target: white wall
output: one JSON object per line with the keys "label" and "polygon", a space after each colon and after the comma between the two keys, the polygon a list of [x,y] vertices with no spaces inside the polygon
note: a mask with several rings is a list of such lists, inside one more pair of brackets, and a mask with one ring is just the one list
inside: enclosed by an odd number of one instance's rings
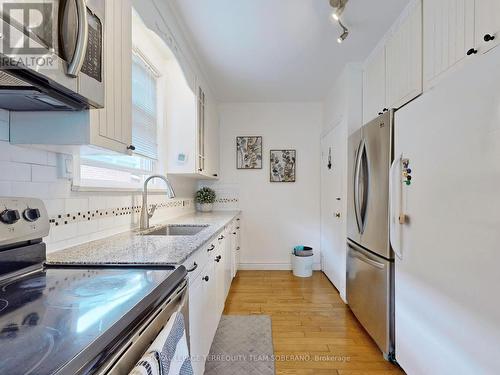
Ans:
{"label": "white wall", "polygon": [[351,134],[362,126],[362,68],[361,64],[356,63],[346,64],[344,69],[327,94],[324,100],[324,119],[322,133],[324,135],[339,124],[343,118],[347,121],[348,129],[348,134]]}
{"label": "white wall", "polygon": [[[225,197],[229,197],[230,190],[239,202],[239,208],[243,211],[241,268],[252,269],[290,269],[290,251],[297,244],[311,245],[315,250],[315,266],[319,268],[320,173],[320,134],[322,123],[322,107],[320,103],[232,103],[220,105],[221,181],[211,184],[218,192],[222,191]],[[236,170],[236,136],[258,135],[263,137],[263,170]],[[297,149],[296,183],[271,183],[269,167],[270,149]]]}

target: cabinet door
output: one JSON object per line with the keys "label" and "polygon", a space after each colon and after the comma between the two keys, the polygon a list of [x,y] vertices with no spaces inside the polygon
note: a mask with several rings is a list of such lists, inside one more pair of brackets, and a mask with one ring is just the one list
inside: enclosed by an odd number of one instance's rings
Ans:
{"label": "cabinet door", "polygon": [[207,356],[208,355],[216,330],[218,326],[221,315],[217,307],[216,302],[216,285],[215,266],[213,261],[207,264],[206,271],[206,276],[208,276],[208,280],[204,284],[204,297],[205,295],[204,304],[205,308],[204,315],[206,330],[205,352]]}
{"label": "cabinet door", "polygon": [[389,38],[386,45],[386,79],[387,101],[389,108],[398,108],[410,101],[422,93],[422,5],[421,0],[413,2],[405,11],[396,24],[393,32]]}
{"label": "cabinet door", "polygon": [[215,284],[216,306],[217,316],[220,316],[223,312],[225,300],[225,277],[224,270],[226,261],[225,250],[225,246],[226,240],[223,240],[220,244],[217,249],[218,250],[215,254],[214,264],[215,268]]}
{"label": "cabinet door", "polygon": [[90,143],[104,148],[123,153],[128,153],[127,147],[132,143],[131,87],[132,79],[131,67],[132,41],[131,0],[111,0],[105,2],[106,20],[104,34],[104,56],[105,108],[91,111],[92,138]]}
{"label": "cabinet door", "polygon": [[467,57],[466,53],[469,49],[474,48],[474,0],[425,0],[423,3],[423,37],[424,77],[424,90],[434,85],[442,75]]}
{"label": "cabinet door", "polygon": [[363,74],[363,122],[366,123],[377,116],[386,106],[386,83],[385,85],[386,64],[385,47],[382,45],[376,49],[366,63]]}
{"label": "cabinet door", "polygon": [[206,296],[204,296],[206,283],[200,274],[189,287],[189,320],[190,342],[190,352],[192,360],[194,375],[203,375],[204,371],[205,358],[205,354],[208,338],[205,320],[206,309],[204,305]]}
{"label": "cabinet door", "polygon": [[205,144],[205,168],[206,166],[205,174],[210,177],[217,178],[219,177],[219,122],[217,106],[216,102],[214,101],[212,97],[207,97],[206,107],[205,105],[206,119]]}
{"label": "cabinet door", "polygon": [[233,251],[234,237],[233,232],[234,234],[234,228],[231,224],[228,231],[228,237],[225,244],[224,249],[223,261],[224,269],[224,304],[230,289],[232,278],[231,259],[231,255]]}
{"label": "cabinet door", "polygon": [[[475,24],[476,46],[480,52],[486,52],[500,43],[500,0],[475,0],[475,12],[476,16],[475,20]],[[495,38],[491,41],[486,35],[487,35]]]}

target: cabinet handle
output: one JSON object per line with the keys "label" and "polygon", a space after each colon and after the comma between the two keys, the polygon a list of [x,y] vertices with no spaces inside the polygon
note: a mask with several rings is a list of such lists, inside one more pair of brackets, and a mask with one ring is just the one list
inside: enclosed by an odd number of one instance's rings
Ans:
{"label": "cabinet handle", "polygon": [[213,177],[218,177],[218,174],[213,174]]}
{"label": "cabinet handle", "polygon": [[388,108],[384,108],[383,111],[384,112],[388,112]]}
{"label": "cabinet handle", "polygon": [[201,172],[203,171],[203,168],[199,168],[198,171]]}
{"label": "cabinet handle", "polygon": [[236,232],[234,232],[231,234],[235,235],[238,233]]}
{"label": "cabinet handle", "polygon": [[240,221],[240,218],[235,219],[238,221]]}
{"label": "cabinet handle", "polygon": [[212,244],[210,248],[207,249],[207,252],[213,251],[215,249],[215,245]]}
{"label": "cabinet handle", "polygon": [[477,54],[478,52],[479,51],[473,48],[472,48],[467,51],[467,55],[470,56],[474,54]]}
{"label": "cabinet handle", "polygon": [[239,226],[235,228],[238,230],[241,228]]}
{"label": "cabinet handle", "polygon": [[193,267],[187,270],[187,272],[192,272],[197,269],[198,265],[196,262],[194,262]]}
{"label": "cabinet handle", "polygon": [[207,282],[209,281],[209,276],[206,276],[201,279]]}
{"label": "cabinet handle", "polygon": [[219,240],[223,240],[225,238],[224,235],[222,235],[217,239]]}
{"label": "cabinet handle", "polygon": [[238,252],[240,249],[239,245],[236,249]]}
{"label": "cabinet handle", "polygon": [[378,115],[382,115],[383,113],[384,112],[379,112]]}
{"label": "cabinet handle", "polygon": [[487,42],[491,41],[495,39],[495,36],[490,34],[485,34],[483,39],[484,39],[485,42]]}
{"label": "cabinet handle", "polygon": [[127,150],[129,150],[133,151],[137,148],[133,145],[129,145],[127,148]]}

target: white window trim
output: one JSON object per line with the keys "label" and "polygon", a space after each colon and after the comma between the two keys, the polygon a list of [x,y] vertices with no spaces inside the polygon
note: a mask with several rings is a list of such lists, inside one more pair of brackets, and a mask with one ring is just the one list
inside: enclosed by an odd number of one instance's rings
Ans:
{"label": "white window trim", "polygon": [[[140,187],[129,187],[107,186],[104,182],[100,187],[98,181],[94,184],[88,184],[81,179],[81,166],[82,166],[80,154],[78,153],[73,156],[73,174],[71,180],[71,191],[94,192],[143,192],[142,183]],[[153,174],[162,174],[161,167],[162,164],[159,160],[151,159],[154,163],[154,171],[147,171],[139,169],[128,168],[116,165],[112,165],[107,163],[100,163],[97,161],[87,161],[83,164],[110,169],[120,171],[136,173],[145,176]],[[161,80],[162,76],[159,70],[141,50],[137,45],[132,45],[132,53],[137,55],[152,72],[157,80]],[[151,186],[148,190],[154,193],[165,193],[163,188]],[[157,133],[163,125],[158,120],[157,125]],[[162,154],[160,151],[160,145],[158,142],[158,158]],[[148,159],[147,157],[139,154],[134,155],[138,157]],[[158,107],[158,112],[162,111],[163,107]]]}

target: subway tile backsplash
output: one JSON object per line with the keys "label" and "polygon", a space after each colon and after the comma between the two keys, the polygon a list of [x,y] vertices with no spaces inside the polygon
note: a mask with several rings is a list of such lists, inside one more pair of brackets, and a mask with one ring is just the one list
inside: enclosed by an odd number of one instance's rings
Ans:
{"label": "subway tile backsplash", "polygon": [[[142,203],[142,197],[140,193],[112,192],[76,192],[71,190],[71,181],[57,178],[56,154],[52,152],[26,147],[12,145],[7,142],[0,141],[0,196],[18,196],[39,198],[44,201],[49,215],[51,228],[49,236],[45,240],[50,252],[134,229],[139,226]],[[193,181],[192,192],[189,183],[186,191],[177,192],[179,197],[175,199],[169,199],[163,194],[151,194],[148,200],[149,205],[157,204],[157,209],[151,221],[153,224],[195,211],[195,205],[192,196],[197,184]]]}

